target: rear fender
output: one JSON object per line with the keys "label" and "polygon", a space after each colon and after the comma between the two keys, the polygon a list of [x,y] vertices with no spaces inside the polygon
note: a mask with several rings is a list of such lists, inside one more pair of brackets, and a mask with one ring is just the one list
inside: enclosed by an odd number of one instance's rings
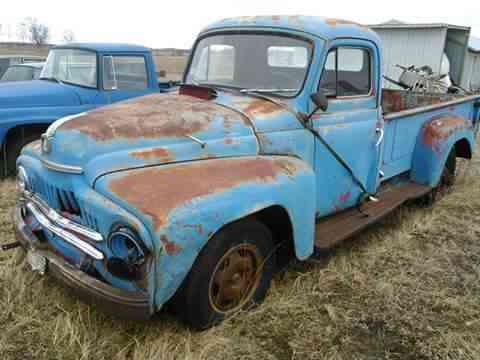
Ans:
{"label": "rear fender", "polygon": [[197,256],[209,239],[224,226],[272,206],[281,206],[288,213],[292,225],[296,256],[301,259],[309,257],[313,251],[313,241],[315,217],[315,175],[310,166],[297,158],[281,156],[257,156],[222,159],[213,159],[173,165],[167,165],[134,170],[104,176],[97,181],[98,191],[104,190],[117,202],[139,217],[151,231],[152,237],[162,251],[158,254],[156,304],[161,305],[175,293],[192,266]]}
{"label": "rear fender", "polygon": [[473,152],[475,141],[472,123],[464,118],[459,116],[449,114],[434,118],[424,124],[419,134],[413,156],[412,161],[411,179],[417,183],[433,187],[437,185],[440,179],[441,175],[449,154],[458,141],[466,142],[470,154]]}

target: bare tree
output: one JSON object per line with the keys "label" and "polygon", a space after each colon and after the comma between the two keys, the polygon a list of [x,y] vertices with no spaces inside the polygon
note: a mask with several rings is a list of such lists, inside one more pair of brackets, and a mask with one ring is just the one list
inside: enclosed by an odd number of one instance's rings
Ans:
{"label": "bare tree", "polygon": [[65,43],[70,43],[75,41],[75,35],[73,31],[71,30],[65,30],[63,34],[63,39]]}
{"label": "bare tree", "polygon": [[23,22],[19,24],[18,31],[18,37],[24,41],[27,40],[37,45],[42,45],[47,43],[50,37],[50,31],[49,27],[43,24],[39,23],[38,19],[30,17],[27,17]]}

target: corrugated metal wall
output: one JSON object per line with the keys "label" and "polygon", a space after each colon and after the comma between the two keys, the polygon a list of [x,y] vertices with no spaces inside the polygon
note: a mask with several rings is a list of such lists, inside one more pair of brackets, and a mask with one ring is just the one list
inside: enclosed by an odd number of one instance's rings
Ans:
{"label": "corrugated metal wall", "polygon": [[452,79],[455,84],[462,84],[463,72],[467,50],[468,48],[469,31],[460,30],[454,29],[448,29],[447,33],[446,50],[445,50],[450,61],[450,75]]}
{"label": "corrugated metal wall", "polygon": [[476,91],[480,91],[480,53],[468,51],[465,62],[465,65],[463,74],[462,86],[468,90]]}
{"label": "corrugated metal wall", "polygon": [[[384,52],[384,74],[397,81],[402,71],[394,65],[398,64],[406,66],[412,65],[419,66],[428,65],[432,68],[434,72],[438,72],[440,69],[441,58],[445,44],[446,34],[446,28],[421,29],[417,28],[405,29],[385,29],[376,28],[372,29],[377,32],[382,39]],[[383,85],[387,88],[394,88],[396,86],[385,80]]]}

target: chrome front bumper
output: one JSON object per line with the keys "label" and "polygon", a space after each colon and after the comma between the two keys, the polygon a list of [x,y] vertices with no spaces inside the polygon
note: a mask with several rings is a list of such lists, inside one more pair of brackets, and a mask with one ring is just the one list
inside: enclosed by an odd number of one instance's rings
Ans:
{"label": "chrome front bumper", "polygon": [[[26,251],[33,251],[37,254],[45,258],[47,262],[47,273],[51,275],[70,288],[80,297],[86,301],[95,303],[100,306],[103,310],[112,314],[117,317],[136,320],[148,319],[153,312],[147,292],[134,292],[116,288],[87,274],[71,265],[58,255],[49,249],[47,245],[43,242],[32,232],[23,219],[21,206],[17,206],[14,211],[13,217],[16,239]],[[56,231],[60,228],[55,227]]]}
{"label": "chrome front bumper", "polygon": [[23,205],[35,218],[41,225],[41,226],[62,239],[96,260],[104,260],[104,254],[88,242],[81,239],[78,235],[85,237],[96,242],[103,241],[103,237],[100,233],[96,232],[61,215],[57,212],[49,207],[37,196],[31,193],[25,193],[20,201]]}

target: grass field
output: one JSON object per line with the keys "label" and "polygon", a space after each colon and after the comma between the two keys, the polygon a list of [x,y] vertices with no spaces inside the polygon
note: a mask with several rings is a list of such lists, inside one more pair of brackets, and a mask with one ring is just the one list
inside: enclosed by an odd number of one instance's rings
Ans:
{"label": "grass field", "polygon": [[[480,161],[461,164],[456,189],[429,210],[411,206],[401,208],[378,225],[340,246],[329,254],[315,261],[294,264],[276,277],[265,303],[252,311],[241,313],[217,327],[205,332],[193,332],[164,311],[147,323],[129,323],[107,317],[93,307],[83,304],[49,278],[32,274],[21,260],[20,252],[0,253],[0,359],[251,359],[480,359],[480,165]],[[14,185],[11,181],[0,184],[0,242],[13,241],[9,212],[14,204]]]}

